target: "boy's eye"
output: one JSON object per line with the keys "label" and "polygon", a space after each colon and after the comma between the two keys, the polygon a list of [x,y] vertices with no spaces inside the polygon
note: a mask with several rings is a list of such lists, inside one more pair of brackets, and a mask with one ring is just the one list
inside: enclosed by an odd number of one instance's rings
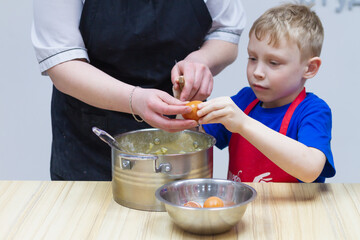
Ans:
{"label": "boy's eye", "polygon": [[270,64],[275,66],[279,65],[279,62],[275,61],[270,61]]}
{"label": "boy's eye", "polygon": [[249,57],[248,60],[251,61],[256,61],[256,58],[254,57]]}

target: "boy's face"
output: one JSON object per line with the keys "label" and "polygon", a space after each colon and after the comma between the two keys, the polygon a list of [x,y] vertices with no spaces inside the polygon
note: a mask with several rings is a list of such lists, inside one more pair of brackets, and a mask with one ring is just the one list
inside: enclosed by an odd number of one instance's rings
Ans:
{"label": "boy's face", "polygon": [[306,61],[300,62],[300,51],[295,43],[282,39],[277,47],[274,47],[268,44],[268,36],[261,41],[258,40],[253,33],[250,37],[248,48],[248,52],[249,58],[247,68],[247,76],[249,84],[259,100],[263,102],[263,108],[271,108],[285,105],[293,101],[301,91],[303,88],[306,80],[303,76],[307,69]]}

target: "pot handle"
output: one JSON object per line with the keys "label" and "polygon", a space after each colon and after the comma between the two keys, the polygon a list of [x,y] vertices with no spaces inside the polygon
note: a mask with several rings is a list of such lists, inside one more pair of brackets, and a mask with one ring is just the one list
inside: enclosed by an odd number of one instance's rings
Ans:
{"label": "pot handle", "polygon": [[171,171],[172,167],[170,163],[160,163],[158,167],[157,164],[158,156],[145,156],[137,155],[137,156],[121,153],[118,154],[121,156],[121,168],[131,170],[134,164],[132,161],[136,161],[138,160],[142,161],[146,160],[150,160],[154,161],[154,172],[159,173],[159,172],[163,173],[167,173]]}
{"label": "pot handle", "polygon": [[161,172],[164,173],[169,173],[172,169],[172,167],[170,163],[163,163],[159,164],[159,167],[156,166],[156,161],[154,161],[154,166],[156,174],[157,173]]}

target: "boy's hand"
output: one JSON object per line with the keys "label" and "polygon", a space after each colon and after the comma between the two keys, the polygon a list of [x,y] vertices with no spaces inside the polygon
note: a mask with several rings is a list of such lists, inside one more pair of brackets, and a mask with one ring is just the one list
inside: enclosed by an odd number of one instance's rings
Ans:
{"label": "boy's hand", "polygon": [[200,124],[215,123],[220,123],[224,125],[229,131],[234,132],[238,132],[238,128],[242,125],[244,119],[247,115],[234,103],[230,97],[221,97],[213,99],[206,102],[204,102],[198,105],[198,113],[197,113],[200,118],[199,122]]}

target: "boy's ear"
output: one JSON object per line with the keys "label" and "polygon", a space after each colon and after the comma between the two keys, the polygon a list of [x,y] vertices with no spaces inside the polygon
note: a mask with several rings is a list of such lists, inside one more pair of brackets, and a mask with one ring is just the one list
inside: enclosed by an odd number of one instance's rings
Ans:
{"label": "boy's ear", "polygon": [[304,78],[309,79],[315,76],[317,73],[320,67],[321,63],[321,59],[318,57],[314,57],[310,59],[309,58],[307,65],[306,70],[303,76]]}

